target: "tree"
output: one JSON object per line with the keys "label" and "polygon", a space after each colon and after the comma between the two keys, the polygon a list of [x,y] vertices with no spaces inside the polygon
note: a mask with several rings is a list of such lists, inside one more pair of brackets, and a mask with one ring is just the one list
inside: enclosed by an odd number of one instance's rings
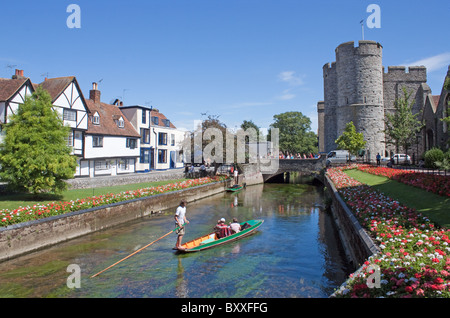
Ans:
{"label": "tree", "polygon": [[403,88],[403,98],[399,98],[395,100],[394,105],[395,110],[393,114],[386,114],[385,125],[385,130],[384,130],[387,140],[385,141],[389,144],[395,145],[396,151],[398,153],[401,146],[407,154],[409,148],[415,141],[417,133],[422,129],[423,125],[417,118],[418,114],[412,114],[412,106],[415,101],[409,102],[410,95],[412,94],[407,92],[406,88]]}
{"label": "tree", "polygon": [[[442,118],[441,121],[443,121],[448,125],[450,125],[450,115],[449,111],[450,107],[450,101],[448,105],[444,105],[446,106],[446,112],[447,116]],[[450,91],[450,77],[446,77],[444,85],[444,89],[447,89],[445,90]]]}
{"label": "tree", "polygon": [[71,149],[67,145],[67,139],[71,128],[64,126],[63,121],[58,114],[52,107],[51,98],[47,91],[39,87],[36,91],[19,106],[16,114],[12,115],[5,127],[5,137],[0,147],[0,179],[8,184],[11,189],[19,191],[25,191],[36,195],[41,193],[50,192],[59,193],[67,188],[66,179],[73,178],[77,164],[76,159],[71,153]]}
{"label": "tree", "polygon": [[292,111],[274,115],[275,122],[269,127],[279,129],[279,148],[285,155],[289,153],[291,154],[304,153],[315,153],[318,151],[317,144],[317,135],[311,131],[311,120],[300,112]]}
{"label": "tree", "polygon": [[338,149],[343,149],[348,150],[351,154],[356,155],[361,150],[365,148],[366,142],[362,133],[357,133],[354,125],[351,120],[346,126],[342,134],[335,142],[338,146]]}
{"label": "tree", "polygon": [[259,128],[251,119],[250,121],[244,120],[242,124],[241,125],[241,129],[246,130],[249,128],[251,128],[255,129],[257,136],[259,136],[260,130],[259,132]]}

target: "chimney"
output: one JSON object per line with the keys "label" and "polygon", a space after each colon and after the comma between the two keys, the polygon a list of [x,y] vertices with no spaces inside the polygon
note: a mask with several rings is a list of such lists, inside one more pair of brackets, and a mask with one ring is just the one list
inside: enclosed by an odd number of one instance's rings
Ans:
{"label": "chimney", "polygon": [[24,71],[22,70],[16,69],[15,71],[15,75],[12,76],[12,79],[20,79],[25,78],[24,75]]}
{"label": "chimney", "polygon": [[100,101],[100,92],[97,88],[98,86],[96,82],[94,82],[92,83],[93,87],[91,91],[90,89],[90,96],[89,98],[96,103],[99,103]]}

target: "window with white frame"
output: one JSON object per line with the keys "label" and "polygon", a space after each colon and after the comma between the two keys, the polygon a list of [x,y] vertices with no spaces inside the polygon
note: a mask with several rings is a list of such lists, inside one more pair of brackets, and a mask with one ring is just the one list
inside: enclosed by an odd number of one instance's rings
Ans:
{"label": "window with white frame", "polygon": [[119,162],[119,169],[123,171],[125,170],[129,170],[130,168],[130,166],[129,159],[120,159]]}
{"label": "window with white frame", "polygon": [[98,113],[97,112],[93,115],[92,119],[92,123],[96,125],[99,125],[100,123],[100,117]]}
{"label": "window with white frame", "polygon": [[108,170],[110,169],[110,165],[108,161],[104,160],[96,160],[95,163],[95,171],[101,171]]}
{"label": "window with white frame", "polygon": [[118,127],[120,128],[124,128],[124,120],[121,116],[118,121]]}
{"label": "window with white frame", "polygon": [[73,131],[71,131],[68,136],[66,140],[67,140],[67,146],[69,147],[73,147],[74,145]]}
{"label": "window with white frame", "polygon": [[77,117],[77,112],[74,110],[64,108],[63,111],[63,119],[69,121],[76,121]]}
{"label": "window with white frame", "polygon": [[127,138],[126,143],[126,147],[132,149],[138,148],[137,147],[137,139],[133,138]]}
{"label": "window with white frame", "polygon": [[103,137],[101,136],[94,136],[92,137],[93,143],[93,147],[103,147]]}

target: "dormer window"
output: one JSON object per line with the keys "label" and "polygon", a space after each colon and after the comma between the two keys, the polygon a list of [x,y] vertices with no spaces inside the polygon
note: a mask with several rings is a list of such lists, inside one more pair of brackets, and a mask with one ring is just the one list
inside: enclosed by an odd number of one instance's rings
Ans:
{"label": "dormer window", "polygon": [[93,116],[92,119],[92,123],[96,125],[99,125],[100,123],[100,117],[97,111]]}
{"label": "dormer window", "polygon": [[162,120],[165,127],[170,127],[170,120],[168,119],[164,119]]}
{"label": "dormer window", "polygon": [[120,117],[118,121],[118,127],[120,128],[124,128],[124,121],[122,117]]}
{"label": "dormer window", "polygon": [[159,123],[159,118],[155,116],[153,116],[152,119],[152,123],[156,125],[160,124]]}

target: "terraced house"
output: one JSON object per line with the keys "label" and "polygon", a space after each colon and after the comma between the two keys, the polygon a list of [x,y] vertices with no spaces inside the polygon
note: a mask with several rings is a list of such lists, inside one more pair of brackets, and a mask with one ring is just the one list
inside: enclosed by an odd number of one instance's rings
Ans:
{"label": "terraced house", "polygon": [[136,171],[136,163],[139,156],[140,136],[128,120],[117,106],[100,102],[101,93],[98,89],[97,83],[93,83],[93,87],[90,91],[90,97],[86,102],[89,112],[88,129],[85,135],[85,151],[82,163],[83,175],[87,174],[91,177],[106,175],[115,175],[127,173],[132,173]]}
{"label": "terraced house", "polygon": [[[179,131],[164,115],[157,110],[150,107],[138,106],[123,106],[119,100],[114,105],[101,102],[101,93],[96,82],[89,93],[89,99],[85,99],[75,76],[52,78],[46,78],[41,84],[33,84],[30,79],[23,75],[23,70],[17,70],[11,79],[0,78],[0,130],[3,123],[8,123],[8,117],[16,112],[20,104],[40,86],[49,92],[54,110],[58,112],[66,125],[72,128],[67,141],[77,159],[78,165],[74,177],[91,177],[132,173],[139,172],[146,172],[156,169],[182,168],[183,164],[179,152],[179,144],[184,136],[184,132]],[[4,133],[0,131],[0,142]]]}
{"label": "terraced house", "polygon": [[161,170],[179,168],[183,167],[182,155],[180,152],[180,143],[184,137],[184,132],[177,129],[166,116],[153,107],[139,105],[125,106],[120,105],[120,109],[129,120],[135,129],[140,132],[140,155],[136,170],[139,172],[147,172],[153,170]]}

